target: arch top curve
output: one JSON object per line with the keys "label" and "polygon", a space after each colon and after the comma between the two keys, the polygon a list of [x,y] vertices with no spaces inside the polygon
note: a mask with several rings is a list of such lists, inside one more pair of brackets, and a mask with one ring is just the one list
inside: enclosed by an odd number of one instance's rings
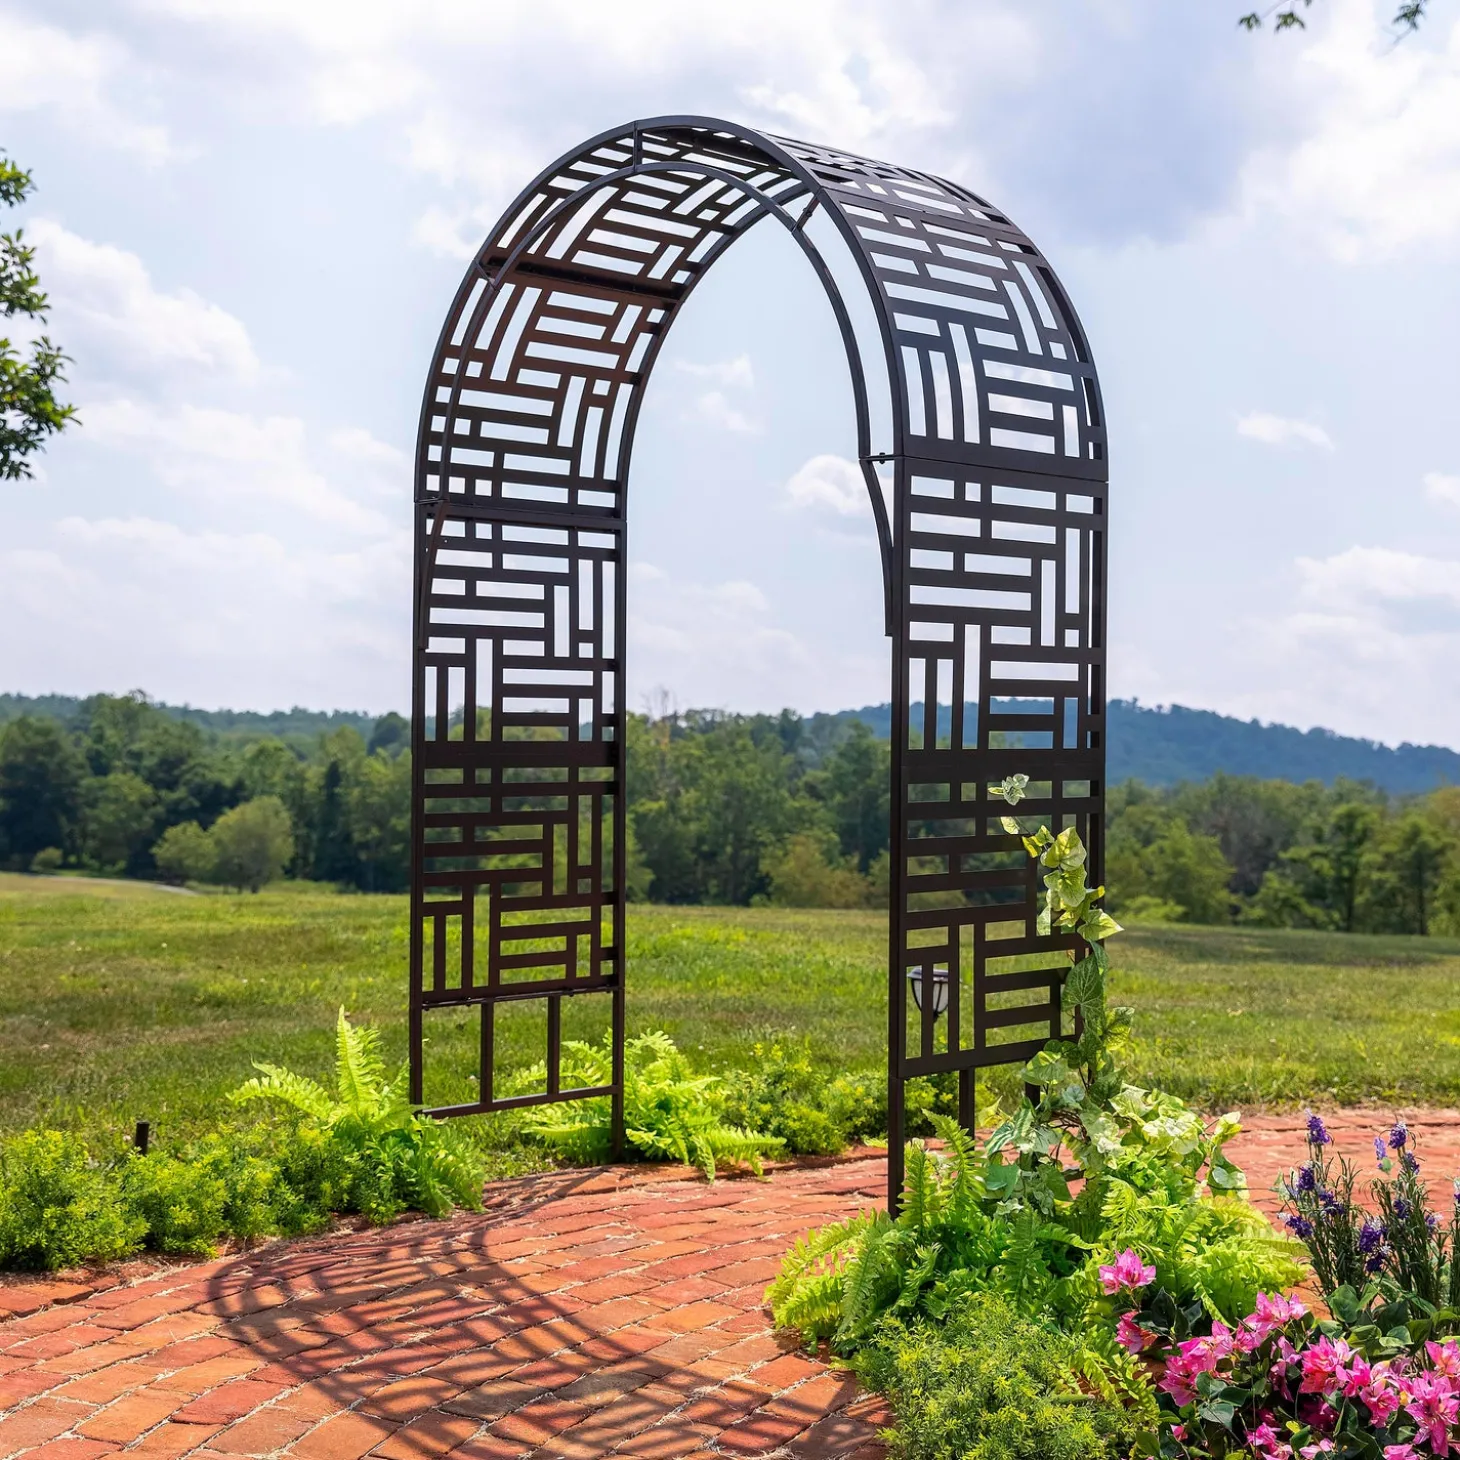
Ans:
{"label": "arch top curve", "polygon": [[[779,218],[808,253],[838,317],[852,372],[860,455],[868,472],[867,368],[833,275],[805,234],[813,212],[823,209],[849,248],[877,320],[886,378],[893,385],[891,456],[1106,480],[1106,443],[1099,384],[1082,329],[1051,267],[1027,235],[978,195],[933,175],[703,117],[677,116],[644,120],[602,133],[550,165],[510,205],[468,269],[438,344],[422,410],[417,469],[418,501],[442,492],[470,499],[545,501],[618,515],[644,385],[680,306],[726,247],[767,215]],[[583,382],[559,404],[552,375]],[[554,406],[551,431],[522,422]],[[500,453],[480,443],[501,441],[520,448]]]}
{"label": "arch top curve", "polygon": [[[700,116],[643,119],[599,134],[546,168],[512,203],[472,261],[444,324],[425,385],[416,458],[410,1037],[413,1101],[453,1114],[607,1094],[622,1132],[627,823],[625,685],[627,476],[643,390],[679,309],[725,249],[767,216],[788,228],[810,262],[839,322],[851,372],[860,462],[878,524],[893,667],[888,998],[890,1200],[898,1194],[905,1081],[957,1072],[961,1119],[972,1129],[975,1070],[1028,1059],[1061,1030],[1060,985],[1078,940],[1039,932],[1040,885],[993,785],[1012,773],[1029,778],[1019,815],[1081,832],[1097,885],[1103,858],[1107,444],[1099,384],[1083,329],[1051,266],[1030,238],[978,194],[934,175]],[[565,1089],[559,1068],[563,999],[580,994],[606,1000],[614,1059],[607,1085]],[[493,1083],[499,1014],[524,1000],[546,1004],[546,1061],[541,1091],[501,1093]],[[423,1055],[431,1019],[479,1012],[475,1082],[427,1088]],[[890,391],[891,450],[872,452],[868,379]],[[855,267],[834,272],[807,226],[818,213],[831,221]],[[877,329],[871,340],[855,332],[843,289],[864,288]]]}

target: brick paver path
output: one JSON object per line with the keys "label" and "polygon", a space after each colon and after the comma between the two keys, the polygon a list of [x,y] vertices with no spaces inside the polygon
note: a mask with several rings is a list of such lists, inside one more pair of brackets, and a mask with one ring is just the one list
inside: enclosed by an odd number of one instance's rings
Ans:
{"label": "brick paver path", "polygon": [[[712,1456],[876,1457],[886,1412],[847,1378],[775,1339],[761,1293],[789,1242],[807,1228],[880,1200],[886,1170],[879,1157],[778,1171],[769,1182],[723,1181],[713,1186],[648,1171],[566,1172],[491,1186],[486,1213],[275,1246],[247,1256],[171,1270],[128,1284],[44,1282],[1,1288],[0,1373],[0,1459],[86,1460],[115,1451],[152,1460],[191,1456],[286,1456],[306,1460],[532,1457],[589,1460],[610,1454],[704,1460]],[[1233,1149],[1260,1199],[1279,1171],[1303,1156],[1301,1119],[1257,1117]],[[1432,1113],[1412,1119],[1428,1169],[1447,1176],[1460,1164],[1460,1114]],[[1342,1148],[1369,1170],[1378,1115],[1345,1115],[1330,1122]]]}

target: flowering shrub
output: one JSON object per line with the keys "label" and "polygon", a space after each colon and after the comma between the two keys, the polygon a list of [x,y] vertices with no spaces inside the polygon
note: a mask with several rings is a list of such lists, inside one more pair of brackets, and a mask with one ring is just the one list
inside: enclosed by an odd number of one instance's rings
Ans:
{"label": "flowering shrub", "polygon": [[1329,1300],[1342,1288],[1361,1291],[1370,1283],[1385,1297],[1413,1302],[1443,1326],[1456,1323],[1455,1310],[1460,1309],[1460,1193],[1455,1195],[1443,1220],[1432,1211],[1413,1137],[1402,1120],[1373,1141],[1380,1177],[1371,1181],[1372,1212],[1363,1211],[1354,1200],[1355,1173],[1346,1159],[1330,1157],[1331,1138],[1321,1118],[1315,1115],[1308,1122],[1309,1160],[1290,1173],[1283,1185],[1285,1225],[1307,1246],[1321,1291]]}
{"label": "flowering shrub", "polygon": [[1118,1280],[1111,1276],[1130,1303],[1117,1328],[1121,1345],[1158,1368],[1162,1422],[1159,1433],[1145,1435],[1140,1453],[1163,1460],[1216,1460],[1220,1457],[1249,1457],[1253,1460],[1309,1460],[1324,1455],[1339,1460],[1409,1460],[1460,1453],[1460,1341],[1418,1342],[1403,1323],[1386,1332],[1372,1322],[1349,1327],[1339,1320],[1317,1321],[1296,1298],[1260,1294],[1252,1313],[1232,1327],[1219,1322],[1207,1334],[1179,1337],[1186,1314],[1173,1314],[1163,1294],[1143,1292],[1145,1271],[1134,1254],[1122,1254],[1127,1266]]}

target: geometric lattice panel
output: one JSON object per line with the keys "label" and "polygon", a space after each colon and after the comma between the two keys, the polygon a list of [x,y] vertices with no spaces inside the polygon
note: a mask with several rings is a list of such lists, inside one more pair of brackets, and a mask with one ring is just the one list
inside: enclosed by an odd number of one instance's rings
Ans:
{"label": "geometric lattice panel", "polygon": [[[1057,1026],[1058,990],[1072,941],[1035,935],[1036,884],[1017,842],[1002,832],[987,784],[1014,769],[1031,775],[1030,815],[1079,826],[1098,864],[1101,830],[1106,449],[1098,383],[1079,325],[1046,259],[1008,219],[972,192],[924,173],[699,117],[640,121],[592,139],[538,176],[509,208],[464,277],[437,346],[423,404],[416,468],[416,616],[411,984],[413,1094],[424,1099],[428,1020],[446,1011],[472,1038],[473,1075],[432,1107],[456,1112],[609,1093],[621,1117],[624,992],[623,743],[626,491],[634,432],[645,384],[678,310],[708,268],[746,230],[769,216],[790,229],[836,313],[851,366],[859,452],[881,540],[893,657],[895,815],[889,972],[889,1076],[895,1182],[905,1080],[956,1069],[969,1093],[977,1066],[1025,1058]],[[566,1000],[605,1000],[618,1054],[608,1084],[593,1090],[563,1090],[557,1067]],[[513,1005],[541,1007],[542,1090],[504,1095],[493,1081],[499,1032]],[[864,339],[807,224],[819,212],[850,254],[876,321],[876,338]],[[948,980],[948,1016],[910,1015],[908,977]],[[871,442],[868,378],[890,388],[891,440]]]}

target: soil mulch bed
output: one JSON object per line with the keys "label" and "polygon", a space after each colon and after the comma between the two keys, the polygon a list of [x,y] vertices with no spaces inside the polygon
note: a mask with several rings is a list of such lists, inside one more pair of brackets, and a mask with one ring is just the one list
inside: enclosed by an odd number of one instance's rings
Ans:
{"label": "soil mulch bed", "polygon": [[[85,1460],[114,1451],[161,1460],[185,1455],[405,1460],[450,1455],[459,1460],[594,1460],[611,1454],[701,1460],[718,1455],[824,1460],[871,1460],[884,1454],[876,1431],[890,1420],[880,1401],[772,1332],[762,1293],[787,1245],[808,1228],[881,1201],[886,1177],[883,1154],[865,1150],[844,1161],[782,1165],[766,1183],[743,1178],[706,1185],[677,1170],[634,1168],[550,1173],[490,1185],[485,1212],[285,1243],[201,1264],[0,1286],[0,1388],[0,1459]],[[1304,1155],[1302,1116],[1253,1116],[1231,1149],[1265,1211],[1275,1212],[1272,1182]],[[1409,1112],[1422,1159],[1439,1180],[1460,1168],[1460,1112]],[[1373,1168],[1372,1136],[1391,1119],[1380,1111],[1347,1111],[1327,1118],[1339,1147],[1365,1173]]]}

